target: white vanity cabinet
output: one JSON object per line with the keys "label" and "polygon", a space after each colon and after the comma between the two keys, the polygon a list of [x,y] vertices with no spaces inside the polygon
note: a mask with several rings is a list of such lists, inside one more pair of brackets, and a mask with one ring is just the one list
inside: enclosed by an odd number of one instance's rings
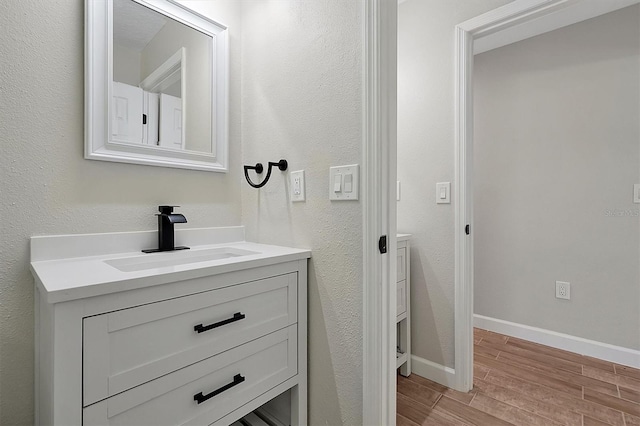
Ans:
{"label": "white vanity cabinet", "polygon": [[411,329],[410,306],[410,243],[409,245],[410,234],[398,234],[397,239],[397,278],[396,282],[397,288],[397,324],[398,328],[397,337],[397,368],[400,368],[400,373],[404,376],[409,376],[411,373]]}
{"label": "white vanity cabinet", "polygon": [[251,250],[260,253],[232,263],[218,261],[181,268],[171,267],[154,270],[153,274],[138,272],[124,282],[105,282],[92,288],[70,285],[66,292],[60,290],[55,273],[77,264],[81,271],[68,270],[72,283],[84,275],[94,258],[32,262],[36,285],[36,423],[58,425],[229,425],[278,396],[290,406],[290,417],[281,420],[284,424],[306,425],[307,395],[307,251],[292,249],[290,253],[270,257],[259,251],[261,245],[253,244]]}

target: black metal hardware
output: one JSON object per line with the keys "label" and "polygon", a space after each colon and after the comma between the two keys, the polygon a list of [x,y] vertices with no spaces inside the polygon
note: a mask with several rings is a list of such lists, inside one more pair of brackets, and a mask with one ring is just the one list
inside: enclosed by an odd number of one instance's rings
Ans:
{"label": "black metal hardware", "polygon": [[379,242],[379,250],[381,254],[383,254],[387,253],[387,237],[388,236],[384,235],[380,237]]}
{"label": "black metal hardware", "polygon": [[158,218],[158,231],[159,247],[156,249],[146,249],[141,251],[145,253],[151,253],[169,251],[190,249],[189,247],[181,246],[175,247],[174,224],[177,223],[187,223],[187,219],[183,214],[173,213],[173,209],[180,206],[176,206],[160,205],[159,210],[160,214],[157,214]]}
{"label": "black metal hardware", "polygon": [[194,330],[198,333],[206,332],[206,331],[222,326],[244,319],[246,316],[239,312],[234,314],[232,318],[230,318],[205,326],[203,324],[199,324],[194,326]]}
{"label": "black metal hardware", "polygon": [[143,121],[142,119],[143,125],[145,125],[147,124],[147,115],[145,114],[143,114]]}
{"label": "black metal hardware", "polygon": [[250,186],[254,188],[260,188],[264,186],[268,181],[271,175],[272,169],[276,165],[280,171],[285,171],[288,167],[288,162],[282,158],[279,162],[268,162],[268,167],[267,174],[265,178],[261,183],[257,184],[252,181],[249,176],[248,171],[251,170],[255,170],[257,174],[261,174],[264,170],[262,163],[258,163],[254,166],[244,165],[244,171],[245,177]]}
{"label": "black metal hardware", "polygon": [[206,395],[201,392],[193,396],[198,405],[217,395],[224,392],[241,383],[245,381],[245,377],[240,374],[236,374],[234,377],[232,382],[217,389]]}
{"label": "black metal hardware", "polygon": [[468,223],[465,228],[465,231],[466,235],[470,235],[470,226]]}

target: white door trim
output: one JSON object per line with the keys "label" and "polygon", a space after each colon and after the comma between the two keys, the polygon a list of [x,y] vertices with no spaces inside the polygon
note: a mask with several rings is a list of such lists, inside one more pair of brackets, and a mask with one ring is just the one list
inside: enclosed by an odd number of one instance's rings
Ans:
{"label": "white door trim", "polygon": [[[362,190],[363,213],[363,425],[395,425],[396,407],[395,355],[396,329],[395,323],[396,299],[395,283],[396,271],[396,207],[395,186],[397,171],[396,147],[397,83],[397,2],[386,0],[364,0],[363,5],[364,9],[363,106]],[[387,254],[381,254],[378,247],[379,237],[387,235]]]}
{"label": "white door trim", "polygon": [[464,22],[456,26],[456,55],[455,156],[455,303],[455,362],[456,390],[468,392],[473,387],[473,233],[466,235],[465,230],[467,224],[473,232],[473,87],[472,82],[475,41],[482,40],[482,51],[490,50],[525,38],[539,34],[638,3],[640,0],[612,0],[605,2],[593,0],[517,0],[504,6]]}

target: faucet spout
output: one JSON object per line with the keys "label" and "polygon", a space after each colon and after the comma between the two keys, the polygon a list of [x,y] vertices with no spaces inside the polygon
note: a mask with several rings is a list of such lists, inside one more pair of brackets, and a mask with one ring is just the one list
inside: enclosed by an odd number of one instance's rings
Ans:
{"label": "faucet spout", "polygon": [[160,216],[167,219],[171,224],[180,223],[187,223],[187,221],[186,217],[182,214],[172,213],[174,214],[162,214],[158,215]]}
{"label": "faucet spout", "polygon": [[173,213],[173,208],[178,206],[159,206],[158,223],[158,237],[159,241],[158,245],[159,249],[152,249],[144,250],[142,251],[148,253],[189,249],[189,247],[180,246],[176,247],[175,244],[175,240],[174,223],[187,223],[187,219],[183,214]]}

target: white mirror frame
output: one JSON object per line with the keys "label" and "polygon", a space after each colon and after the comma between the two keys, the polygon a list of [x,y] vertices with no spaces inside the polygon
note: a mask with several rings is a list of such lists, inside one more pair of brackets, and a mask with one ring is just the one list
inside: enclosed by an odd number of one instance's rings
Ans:
{"label": "white mirror frame", "polygon": [[129,144],[111,140],[110,121],[110,113],[112,94],[113,68],[113,0],[85,0],[85,155],[87,159],[219,172],[228,172],[228,108],[229,99],[228,88],[228,28],[201,15],[171,0],[131,0],[212,37],[212,134],[212,144],[216,154],[191,151],[182,151],[154,146]]}

